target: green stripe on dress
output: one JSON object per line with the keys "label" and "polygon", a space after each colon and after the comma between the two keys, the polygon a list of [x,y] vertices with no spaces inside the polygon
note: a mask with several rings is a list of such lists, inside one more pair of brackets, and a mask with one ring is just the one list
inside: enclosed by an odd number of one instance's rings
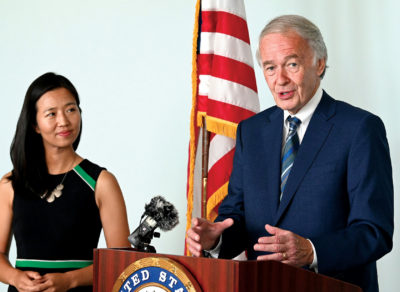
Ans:
{"label": "green stripe on dress", "polygon": [[77,174],[93,189],[91,190],[94,190],[96,185],[96,181],[84,170],[78,165],[77,165],[74,169]]}
{"label": "green stripe on dress", "polygon": [[66,261],[60,260],[53,261],[47,260],[41,260],[21,259],[17,259],[16,262],[16,268],[52,268],[57,269],[68,268],[72,268],[76,269],[79,268],[83,268],[93,264],[93,261],[89,260],[64,260]]}

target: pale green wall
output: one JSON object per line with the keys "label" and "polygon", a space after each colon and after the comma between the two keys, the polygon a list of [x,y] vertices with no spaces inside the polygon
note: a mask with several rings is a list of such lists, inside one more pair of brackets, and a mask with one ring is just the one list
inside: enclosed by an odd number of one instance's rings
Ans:
{"label": "pale green wall", "polygon": [[[162,194],[179,209],[181,224],[172,231],[153,241],[160,253],[183,254],[186,204],[186,170],[191,100],[191,47],[195,0],[158,0],[154,1],[120,0],[106,1],[0,0],[0,134],[0,174],[10,171],[9,148],[26,89],[35,78],[45,72],[52,71],[65,75],[75,84],[81,97],[83,113],[83,134],[78,153],[106,167],[117,176],[125,196],[131,229],[136,228],[144,206],[154,195]],[[396,0],[337,0],[333,1],[311,0],[247,0],[245,4],[253,51],[260,31],[267,21],[280,14],[300,14],[306,16],[319,26],[327,43],[330,67],[322,85],[332,96],[374,112],[382,118],[386,126],[393,164],[395,191],[399,188],[400,131],[398,125],[400,90],[399,40],[400,22],[397,17],[400,6]],[[400,266],[399,235],[395,233],[394,250],[379,262],[379,276],[381,291],[397,291],[400,284],[398,273]],[[262,109],[272,105],[273,101],[258,68],[256,70]],[[395,192],[396,223],[399,221],[399,199]],[[15,261],[15,248],[13,244],[10,256],[11,261]],[[0,284],[0,291],[6,291],[5,286]],[[103,239],[100,245],[106,247]]]}

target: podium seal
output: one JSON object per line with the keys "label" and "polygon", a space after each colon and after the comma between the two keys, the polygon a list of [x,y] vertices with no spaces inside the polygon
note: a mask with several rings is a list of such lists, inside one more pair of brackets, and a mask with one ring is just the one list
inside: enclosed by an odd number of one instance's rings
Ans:
{"label": "podium seal", "polygon": [[188,270],[180,264],[168,258],[148,257],[136,261],[130,265],[123,271],[114,284],[112,292],[201,292],[200,286]]}

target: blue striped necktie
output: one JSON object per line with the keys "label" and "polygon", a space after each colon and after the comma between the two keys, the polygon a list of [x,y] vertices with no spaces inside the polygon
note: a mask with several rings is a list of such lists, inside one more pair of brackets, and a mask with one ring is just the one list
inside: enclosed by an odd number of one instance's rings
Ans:
{"label": "blue striped necktie", "polygon": [[294,162],[300,144],[297,132],[297,129],[301,122],[298,118],[289,116],[287,119],[289,122],[289,132],[287,137],[285,143],[282,156],[281,169],[281,189],[280,200],[282,199],[282,195],[284,191],[287,180]]}

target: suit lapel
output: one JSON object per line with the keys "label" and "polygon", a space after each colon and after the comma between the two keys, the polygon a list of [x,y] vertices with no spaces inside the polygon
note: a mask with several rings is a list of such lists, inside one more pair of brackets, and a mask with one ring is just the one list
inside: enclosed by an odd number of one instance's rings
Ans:
{"label": "suit lapel", "polygon": [[333,124],[329,122],[329,118],[335,113],[335,101],[324,92],[323,96],[312,117],[305,134],[286,184],[284,193],[281,201],[279,205],[278,211],[275,217],[274,225],[277,225],[280,219],[284,213],[296,192],[305,175],[311,166],[319,151],[326,140]]}

